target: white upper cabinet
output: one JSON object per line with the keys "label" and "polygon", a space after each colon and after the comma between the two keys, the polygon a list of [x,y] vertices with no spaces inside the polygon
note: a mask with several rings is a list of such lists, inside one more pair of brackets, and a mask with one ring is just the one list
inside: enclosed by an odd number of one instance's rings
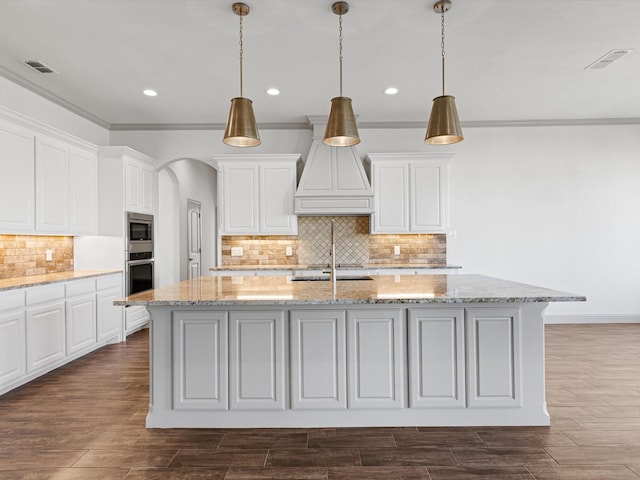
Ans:
{"label": "white upper cabinet", "polygon": [[157,180],[157,175],[153,167],[143,162],[129,158],[126,160],[125,175],[126,189],[125,193],[126,211],[130,211],[149,214],[154,214],[154,207],[155,203],[154,199]]}
{"label": "white upper cabinet", "polygon": [[0,169],[3,173],[0,177],[0,233],[14,233],[33,232],[35,226],[34,217],[35,212],[34,177],[34,142],[35,134],[31,131],[0,119]]}
{"label": "white upper cabinet", "polygon": [[97,164],[96,147],[77,138],[55,131],[16,114],[0,111],[0,135],[0,166],[6,174],[0,178],[0,233],[49,233],[69,235],[80,234],[95,234],[97,227]]}
{"label": "white upper cabinet", "polygon": [[215,157],[216,168],[218,172],[218,197],[220,216],[220,235],[297,235],[297,218],[293,212],[297,175],[297,163],[301,158],[297,155],[253,155],[239,156],[230,156]]}
{"label": "white upper cabinet", "polygon": [[375,206],[371,224],[371,233],[446,233],[448,217],[448,161],[451,155],[420,153],[403,153],[401,154],[369,154],[368,158],[371,164],[371,169]]}

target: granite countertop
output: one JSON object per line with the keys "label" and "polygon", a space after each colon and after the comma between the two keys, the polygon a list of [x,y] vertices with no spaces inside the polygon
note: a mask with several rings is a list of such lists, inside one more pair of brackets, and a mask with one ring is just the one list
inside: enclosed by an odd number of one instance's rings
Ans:
{"label": "granite countertop", "polygon": [[291,276],[207,277],[201,277],[158,289],[142,292],[114,302],[117,305],[171,306],[295,305],[332,304],[447,304],[470,303],[512,303],[586,301],[585,296],[480,275],[460,274],[436,274],[432,275],[385,275],[372,277],[368,280],[346,280],[336,282],[337,288],[334,296],[331,281],[292,281]]}
{"label": "granite countertop", "polygon": [[[400,264],[336,264],[336,270],[359,270],[382,269],[460,269],[462,266],[443,264],[427,264],[404,263]],[[319,264],[315,265],[303,264],[294,264],[290,265],[228,265],[212,267],[208,270],[213,271],[239,271],[262,270],[271,270],[276,271],[283,270],[287,271],[292,270],[321,270],[331,268],[326,264]]]}
{"label": "granite countertop", "polygon": [[2,279],[0,279],[0,291],[55,283],[106,275],[123,272],[121,270],[83,270],[79,271],[75,271],[35,275]]}

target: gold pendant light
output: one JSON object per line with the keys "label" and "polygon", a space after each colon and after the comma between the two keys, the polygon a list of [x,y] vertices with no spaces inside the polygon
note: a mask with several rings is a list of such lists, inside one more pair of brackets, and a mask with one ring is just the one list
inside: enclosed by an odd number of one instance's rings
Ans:
{"label": "gold pendant light", "polygon": [[439,0],[433,6],[434,12],[441,15],[441,46],[442,68],[442,95],[434,99],[426,135],[425,139],[425,143],[430,144],[440,144],[440,145],[457,143],[463,140],[463,135],[458,116],[454,97],[449,95],[445,95],[445,55],[444,42],[445,38],[444,21],[444,13],[451,8],[451,4],[450,0]]}
{"label": "gold pendant light", "polygon": [[231,6],[233,11],[240,19],[240,86],[240,97],[232,98],[227,124],[224,135],[223,142],[228,145],[238,147],[250,147],[260,145],[261,141],[259,135],[255,119],[251,100],[243,97],[243,17],[249,14],[249,6],[243,3],[235,3]]}
{"label": "gold pendant light", "polygon": [[349,10],[349,6],[347,2],[340,1],[333,3],[332,8],[333,13],[339,15],[339,56],[340,96],[332,99],[330,111],[323,141],[326,145],[339,147],[344,146],[351,146],[359,144],[360,140],[350,97],[342,97],[342,75],[343,65],[342,42],[342,15],[346,14]]}

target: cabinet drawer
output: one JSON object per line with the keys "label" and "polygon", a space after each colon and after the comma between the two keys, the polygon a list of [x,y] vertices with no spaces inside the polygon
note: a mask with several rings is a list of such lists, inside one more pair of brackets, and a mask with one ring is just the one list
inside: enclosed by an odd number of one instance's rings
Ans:
{"label": "cabinet drawer", "polygon": [[122,278],[121,274],[113,274],[115,275],[110,275],[97,278],[96,281],[97,286],[97,290],[103,290],[111,288],[121,288],[122,282]]}
{"label": "cabinet drawer", "polygon": [[95,279],[88,279],[84,280],[79,280],[71,281],[66,284],[66,296],[69,297],[95,292]]}
{"label": "cabinet drawer", "polygon": [[65,298],[65,283],[56,283],[54,284],[28,288],[26,291],[26,301],[27,305],[32,305]]}
{"label": "cabinet drawer", "polygon": [[10,310],[22,308],[25,306],[25,290],[23,289],[0,292],[0,304],[3,310]]}

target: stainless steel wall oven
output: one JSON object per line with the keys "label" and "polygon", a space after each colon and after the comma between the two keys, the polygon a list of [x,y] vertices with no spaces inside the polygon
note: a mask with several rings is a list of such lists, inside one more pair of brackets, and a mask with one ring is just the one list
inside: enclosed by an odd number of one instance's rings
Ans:
{"label": "stainless steel wall oven", "polygon": [[131,295],[136,293],[154,288],[154,220],[152,215],[127,212],[127,240],[126,263],[126,277],[127,295]]}

